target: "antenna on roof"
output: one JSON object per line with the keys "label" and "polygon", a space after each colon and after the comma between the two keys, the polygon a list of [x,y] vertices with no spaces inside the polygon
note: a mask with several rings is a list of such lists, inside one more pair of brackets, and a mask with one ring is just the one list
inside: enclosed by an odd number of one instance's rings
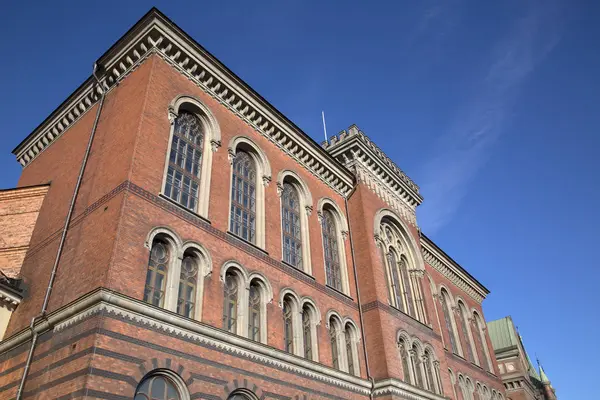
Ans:
{"label": "antenna on roof", "polygon": [[326,129],[326,125],[324,111],[322,111],[322,118],[324,131],[325,141],[326,143],[328,140],[328,138]]}

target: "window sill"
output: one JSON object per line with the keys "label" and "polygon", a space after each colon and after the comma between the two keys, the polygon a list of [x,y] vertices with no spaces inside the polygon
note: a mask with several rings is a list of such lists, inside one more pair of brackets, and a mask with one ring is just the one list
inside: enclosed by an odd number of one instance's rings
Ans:
{"label": "window sill", "polygon": [[178,203],[169,197],[163,194],[164,193],[159,193],[158,197],[166,201],[182,210],[194,216],[211,225],[211,221],[210,220],[191,210]]}
{"label": "window sill", "polygon": [[266,255],[270,255],[267,251],[253,243],[245,239],[238,236],[232,232],[228,230],[227,235],[243,243],[252,247],[253,249],[257,250]]}
{"label": "window sill", "polygon": [[296,267],[291,264],[286,262],[286,261],[281,260],[281,263],[286,266],[293,269],[293,270],[298,272],[301,273],[308,278],[309,278],[314,281],[316,278],[303,270]]}
{"label": "window sill", "polygon": [[350,300],[352,300],[354,303],[354,299],[345,293],[327,284],[326,283],[326,288],[330,289],[338,294],[339,294]]}

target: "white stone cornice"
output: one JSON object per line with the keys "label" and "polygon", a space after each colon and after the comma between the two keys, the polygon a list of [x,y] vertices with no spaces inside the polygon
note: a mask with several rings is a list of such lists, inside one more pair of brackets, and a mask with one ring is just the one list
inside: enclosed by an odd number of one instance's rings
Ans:
{"label": "white stone cornice", "polygon": [[9,290],[7,290],[0,286],[0,306],[6,307],[10,310],[14,310],[21,302],[21,297],[14,293]]}
{"label": "white stone cornice", "polygon": [[[111,315],[128,322],[134,322],[158,330],[167,335],[193,341],[207,347],[251,360],[279,370],[294,373],[318,381],[344,388],[361,394],[368,395],[371,385],[369,381],[328,367],[239,336],[197,321],[193,321],[168,311],[105,289],[99,289],[48,315],[47,318],[36,323],[34,329],[39,332],[50,330],[61,332],[79,321],[94,315]],[[0,343],[0,354],[11,349],[28,340],[31,336],[31,330],[27,328]]]}
{"label": "white stone cornice", "polygon": [[[352,189],[353,181],[352,174],[338,164],[304,133],[252,89],[158,11],[152,11],[139,22],[98,61],[107,71],[101,81],[108,92],[147,59],[150,54],[156,54],[208,94],[241,118],[256,131],[267,138],[306,169],[338,193],[345,195]],[[78,89],[45,121],[13,151],[19,161],[24,167],[71,126],[97,102],[99,88],[94,87],[94,79],[90,78]]]}
{"label": "white stone cornice", "polygon": [[447,277],[453,284],[466,293],[480,304],[489,292],[486,288],[465,272],[461,267],[438,250],[436,245],[427,238],[423,236],[421,242],[421,250],[424,261],[443,275]]}
{"label": "white stone cornice", "polygon": [[415,208],[424,200],[419,193],[419,187],[374,143],[353,124],[347,131],[343,131],[322,144],[327,151],[353,172],[358,180],[366,185],[406,219],[416,226]]}
{"label": "white stone cornice", "polygon": [[447,400],[447,398],[443,396],[424,390],[393,378],[391,378],[375,382],[373,396],[376,397],[390,394],[400,396],[400,398],[410,400]]}

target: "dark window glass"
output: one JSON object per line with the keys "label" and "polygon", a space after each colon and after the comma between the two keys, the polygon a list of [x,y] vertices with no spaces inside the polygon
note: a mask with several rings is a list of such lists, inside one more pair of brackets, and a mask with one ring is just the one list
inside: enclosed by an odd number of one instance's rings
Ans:
{"label": "dark window glass", "polygon": [[401,273],[402,277],[403,289],[403,294],[406,306],[407,304],[406,311],[410,316],[416,317],[414,308],[413,301],[412,289],[410,283],[410,279],[408,269],[408,264],[405,258],[401,257],[399,266]]}
{"label": "dark window glass", "polygon": [[308,307],[304,307],[302,315],[303,335],[304,349],[304,355],[306,359],[313,360],[312,349],[312,335],[311,316],[311,312]]}
{"label": "dark window glass", "polygon": [[388,253],[388,259],[389,267],[391,271],[392,279],[392,286],[395,303],[397,308],[405,312],[405,309],[402,295],[403,291],[399,273],[399,267],[396,256],[393,250]]}
{"label": "dark window glass", "polygon": [[178,313],[189,318],[193,318],[195,309],[196,295],[198,272],[198,261],[196,257],[192,255],[186,254],[182,260],[180,276],[177,309]]}
{"label": "dark window glass", "polygon": [[197,207],[198,196],[204,135],[200,121],[195,115],[185,111],[181,111],[175,121],[165,188],[165,195],[169,197],[178,203],[191,210],[195,211]]}
{"label": "dark window glass", "polygon": [[411,383],[409,368],[409,356],[407,347],[406,342],[402,339],[400,339],[399,344],[399,349],[401,360],[403,372],[404,382],[409,383]]}
{"label": "dark window glass", "polygon": [[337,335],[337,331],[334,326],[333,322],[330,322],[330,328],[329,332],[331,349],[332,353],[332,362],[333,368],[338,369],[339,369],[339,353]]}
{"label": "dark window glass", "polygon": [[282,197],[282,219],[283,241],[283,258],[285,262],[302,270],[302,247],[301,234],[300,207],[298,193],[296,189],[289,183],[284,183]]}
{"label": "dark window glass", "polygon": [[260,341],[261,329],[260,321],[261,317],[261,298],[260,287],[257,282],[252,282],[249,289],[248,317],[248,338],[255,341]]}
{"label": "dark window glass", "polygon": [[427,351],[425,354],[424,360],[424,364],[426,375],[426,379],[427,387],[430,391],[435,392],[434,373],[432,365],[432,359],[429,353]]}
{"label": "dark window glass", "polygon": [[255,243],[256,215],[256,167],[254,162],[248,153],[242,151],[238,151],[235,156],[233,163],[232,185],[231,192],[231,202],[230,231],[236,235],[250,242]]}
{"label": "dark window glass", "polygon": [[293,353],[294,349],[293,338],[294,334],[293,330],[292,309],[291,305],[289,304],[289,300],[284,300],[283,307],[284,334],[284,341],[285,339],[284,347],[286,352]]}
{"label": "dark window glass", "polygon": [[356,374],[354,362],[353,351],[353,345],[350,331],[348,330],[351,328],[346,327],[345,333],[345,337],[346,351],[348,362],[348,372],[353,375],[355,375]]}
{"label": "dark window glass", "polygon": [[462,325],[463,334],[465,346],[463,346],[467,349],[468,360],[474,363],[474,358],[473,351],[469,337],[468,324],[466,311],[463,304],[459,303],[460,318]]}
{"label": "dark window glass", "polygon": [[147,272],[144,294],[144,301],[145,301],[156,306],[163,307],[164,305],[164,297],[166,280],[169,258],[169,253],[168,246],[164,243],[160,241],[155,241],[152,246]]}
{"label": "dark window glass", "polygon": [[454,354],[458,354],[458,351],[455,334],[452,323],[449,305],[449,299],[447,294],[444,290],[441,293],[441,300],[446,327],[449,335],[452,351]]}
{"label": "dark window glass", "polygon": [[327,284],[332,287],[342,292],[341,270],[338,250],[338,234],[336,230],[336,226],[333,214],[328,210],[323,210],[322,227],[322,231],[323,237]]}
{"label": "dark window glass", "polygon": [[238,295],[238,282],[236,276],[231,273],[227,273],[225,278],[224,291],[223,321],[223,328],[228,331],[233,333],[237,333],[236,325],[237,321]]}
{"label": "dark window glass", "polygon": [[174,384],[168,378],[158,375],[160,376],[152,376],[146,379],[138,388],[135,395],[134,400],[180,400],[179,394]]}
{"label": "dark window glass", "polygon": [[418,350],[416,346],[417,345],[413,345],[412,350],[412,355],[411,359],[412,361],[413,373],[415,377],[416,382],[415,382],[418,387],[423,388],[424,388],[423,376],[422,376],[420,363],[421,363],[418,356]]}

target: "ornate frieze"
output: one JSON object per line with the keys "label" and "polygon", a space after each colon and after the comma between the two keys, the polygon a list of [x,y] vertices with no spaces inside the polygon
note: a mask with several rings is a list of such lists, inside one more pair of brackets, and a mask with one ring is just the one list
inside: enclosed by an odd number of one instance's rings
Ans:
{"label": "ornate frieze", "polygon": [[[186,34],[175,26],[157,11],[152,11],[110,49],[98,62],[106,71],[100,82],[108,93],[121,81],[137,68],[152,54],[156,54],[208,94],[243,120],[257,132],[265,137],[315,176],[340,194],[345,195],[351,190],[353,183],[352,174],[337,164],[304,133]],[[97,103],[101,90],[91,76],[60,106],[13,151],[22,166],[26,166]]]}
{"label": "ornate frieze", "polygon": [[416,207],[424,200],[419,193],[419,187],[374,143],[354,124],[347,131],[343,131],[322,144],[325,149],[355,174],[357,180],[363,183],[409,222],[415,226],[417,225],[415,213]]}

